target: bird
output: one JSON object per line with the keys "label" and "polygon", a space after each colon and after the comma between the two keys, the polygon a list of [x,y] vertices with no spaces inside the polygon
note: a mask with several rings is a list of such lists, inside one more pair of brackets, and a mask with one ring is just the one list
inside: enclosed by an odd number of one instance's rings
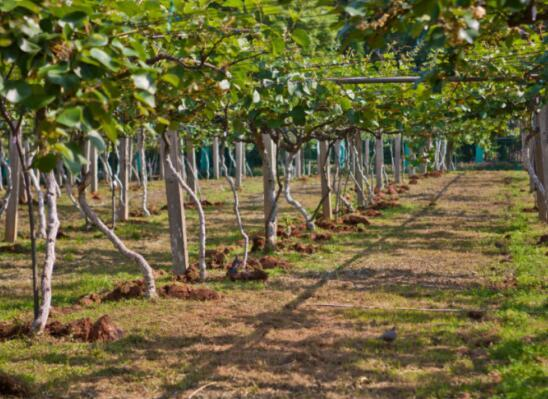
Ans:
{"label": "bird", "polygon": [[228,275],[231,279],[236,277],[242,264],[238,256],[236,256],[232,264],[228,270]]}
{"label": "bird", "polygon": [[390,329],[385,331],[379,338],[388,343],[390,343],[396,340],[397,336],[396,328],[395,326]]}

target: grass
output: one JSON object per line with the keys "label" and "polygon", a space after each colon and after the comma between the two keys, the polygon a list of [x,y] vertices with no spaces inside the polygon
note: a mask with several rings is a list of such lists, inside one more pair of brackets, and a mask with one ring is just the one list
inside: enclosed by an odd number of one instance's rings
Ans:
{"label": "grass", "polygon": [[[108,314],[127,332],[123,340],[108,344],[85,344],[42,337],[35,340],[19,339],[0,343],[0,369],[20,375],[38,387],[37,397],[80,397],[93,394],[96,398],[177,395],[190,392],[211,380],[216,383],[207,390],[213,396],[241,397],[245,396],[304,397],[459,398],[467,392],[471,398],[540,398],[546,396],[546,249],[535,245],[538,236],[547,231],[532,215],[521,210],[530,205],[526,176],[521,172],[495,172],[467,171],[453,184],[454,174],[438,179],[421,180],[402,200],[399,207],[386,210],[364,232],[337,234],[310,256],[282,250],[278,255],[294,264],[293,270],[271,269],[268,283],[234,283],[221,279],[223,272],[212,271],[208,286],[223,293],[220,301],[203,303],[161,299],[157,302],[134,300],[96,305],[54,317],[62,321]],[[54,275],[54,306],[72,305],[81,295],[109,289],[118,282],[140,277],[137,268],[113,250],[110,243],[94,230],[86,230],[75,212],[63,198],[62,229],[69,237],[59,240],[58,261]],[[0,320],[29,319],[31,305],[27,254],[0,253]],[[116,229],[130,247],[139,249],[156,268],[170,270],[170,257],[166,215],[164,211],[149,218],[136,217]],[[231,208],[231,194],[224,183],[203,182],[202,191],[209,201],[226,201],[222,208],[205,209],[208,220],[208,246],[237,245],[233,253],[241,251]],[[261,231],[261,180],[247,178],[241,195],[244,223],[250,233]],[[314,208],[318,195],[317,180],[308,178],[295,184],[294,195],[309,208]],[[478,322],[463,314],[396,310],[401,307],[487,309],[487,318]],[[196,212],[187,210],[191,258],[197,257]],[[154,181],[150,189],[151,208],[160,209],[165,202],[163,187]],[[400,338],[390,346],[377,339],[380,332],[396,324]],[[93,204],[105,220],[109,220],[109,194],[101,191],[102,199]],[[352,309],[317,308],[313,305],[324,302],[352,304]],[[283,204],[281,225],[297,218],[296,213]],[[138,192],[132,192],[132,207],[138,209]],[[433,207],[431,201],[440,191],[444,191]],[[324,280],[324,272],[337,270]],[[503,249],[494,245],[504,240]],[[20,242],[27,249],[28,239]]]}

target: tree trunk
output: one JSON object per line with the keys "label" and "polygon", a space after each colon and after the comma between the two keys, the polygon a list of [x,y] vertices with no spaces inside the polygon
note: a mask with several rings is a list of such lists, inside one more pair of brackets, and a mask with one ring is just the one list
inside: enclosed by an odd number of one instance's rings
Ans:
{"label": "tree trunk", "polygon": [[90,165],[90,188],[91,192],[96,192],[99,190],[98,167],[98,153],[97,149],[94,145],[90,145],[89,155]]}
{"label": "tree trunk", "polygon": [[353,171],[355,178],[355,188],[357,195],[357,199],[358,207],[365,207],[367,201],[364,195],[363,184],[364,179],[362,166],[363,164],[363,153],[361,135],[360,133],[357,133],[353,140],[353,150],[349,149],[353,155],[354,161],[353,165],[354,165]]}
{"label": "tree trunk", "polygon": [[294,165],[295,171],[295,177],[298,178],[302,177],[302,169],[303,165],[302,160],[302,156],[303,152],[302,149],[299,149],[295,155],[295,167]]}
{"label": "tree trunk", "polygon": [[285,177],[284,194],[286,201],[296,209],[304,218],[307,230],[312,231],[315,227],[313,219],[308,213],[305,207],[298,201],[293,198],[291,194],[290,187],[290,183],[292,176],[292,167],[293,161],[300,157],[298,152],[295,154],[288,154],[285,164]]}
{"label": "tree trunk", "polygon": [[401,178],[402,170],[402,161],[401,157],[402,151],[401,142],[402,144],[401,134],[397,134],[394,140],[394,178],[396,184],[401,184],[402,180]]}
{"label": "tree trunk", "polygon": [[42,303],[38,317],[33,322],[32,327],[32,331],[36,333],[42,332],[46,325],[51,308],[52,288],[52,274],[56,259],[55,247],[57,235],[60,224],[57,212],[57,186],[53,171],[46,174],[46,199],[48,211],[47,233],[46,240],[45,257],[43,270],[41,278]]}
{"label": "tree trunk", "polygon": [[220,174],[220,166],[219,145],[219,141],[218,137],[214,137],[213,141],[212,156],[213,167],[214,175],[215,179],[219,179],[221,175]]}
{"label": "tree trunk", "polygon": [[12,187],[6,211],[6,218],[5,241],[9,243],[16,243],[18,232],[18,207],[21,188],[21,180],[20,176],[21,172],[21,165],[17,150],[16,139],[13,135],[10,137],[9,150],[9,155],[12,183]]}
{"label": "tree trunk", "polygon": [[537,200],[537,206],[539,210],[539,216],[541,220],[548,223],[548,105],[544,105],[536,117],[537,121],[538,134],[535,137],[535,168],[538,179],[544,190],[536,190]]}
{"label": "tree trunk", "polygon": [[164,162],[165,156],[164,145],[163,147],[162,142],[163,140],[161,136],[159,138],[159,157],[160,155],[159,164],[159,177],[162,181],[163,180],[165,179],[165,166]]}
{"label": "tree trunk", "polygon": [[236,142],[235,149],[236,156],[235,165],[235,179],[236,189],[240,189],[242,185],[242,180],[244,172],[245,161],[244,150],[244,142]]}
{"label": "tree trunk", "polygon": [[[176,275],[183,275],[189,265],[188,256],[186,221],[183,197],[183,192],[175,175],[169,171],[167,164],[167,155],[162,160],[165,170],[165,183],[168,211],[169,229],[173,266],[173,270]],[[169,141],[169,154],[171,159],[179,159],[180,149],[178,135],[176,131],[170,131],[166,133],[166,137]],[[182,170],[182,165],[175,163],[174,167],[180,174]],[[165,145],[162,140],[161,146],[165,155]]]}
{"label": "tree trunk", "polygon": [[376,137],[375,146],[375,191],[379,192],[384,188],[383,179],[383,172],[382,170],[384,166],[384,153],[382,133],[378,133]]}
{"label": "tree trunk", "polygon": [[329,149],[329,145],[327,141],[320,141],[319,146],[319,165],[321,185],[322,205],[322,215],[325,220],[331,220],[333,216],[332,208],[332,204],[330,190],[330,174]]}
{"label": "tree trunk", "polygon": [[130,138],[126,137],[120,137],[120,156],[119,160],[120,180],[121,185],[120,190],[120,200],[118,212],[118,220],[123,222],[129,220],[129,181],[131,170],[131,165]]}
{"label": "tree trunk", "polygon": [[85,194],[85,181],[79,187],[78,199],[81,207],[84,212],[94,225],[96,225],[101,232],[107,236],[107,237],[121,254],[125,256],[138,264],[143,274],[146,287],[145,295],[149,298],[155,298],[157,295],[153,270],[143,256],[136,252],[127,248],[117,235],[105,225],[103,221],[96,215],[87,202]]}
{"label": "tree trunk", "polygon": [[262,160],[263,178],[264,212],[265,234],[265,250],[269,251],[274,250],[276,245],[277,223],[277,217],[275,214],[276,188],[276,150],[277,152],[276,146],[269,134],[262,134],[263,147],[264,147]]}
{"label": "tree trunk", "polygon": [[38,171],[28,170],[29,176],[37,196],[38,208],[39,223],[38,230],[38,236],[41,238],[46,238],[46,215],[44,207],[44,194],[41,189],[40,184],[40,174]]}
{"label": "tree trunk", "polygon": [[186,153],[187,171],[186,181],[191,190],[196,193],[198,192],[197,185],[197,178],[198,180],[197,173],[196,163],[195,146],[188,138],[185,142]]}
{"label": "tree trunk", "polygon": [[142,206],[143,214],[148,217],[150,213],[147,206],[148,200],[148,174],[146,164],[145,139],[145,134],[142,130],[139,135],[139,140],[138,145],[139,145],[140,169],[142,189]]}

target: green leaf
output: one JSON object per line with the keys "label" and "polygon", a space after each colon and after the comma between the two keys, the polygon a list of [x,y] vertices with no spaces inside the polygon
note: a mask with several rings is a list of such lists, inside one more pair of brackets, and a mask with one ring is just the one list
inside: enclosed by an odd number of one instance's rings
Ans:
{"label": "green leaf", "polygon": [[292,38],[298,45],[302,47],[306,47],[310,46],[310,39],[307,32],[300,28],[296,28],[292,33]]}
{"label": "green leaf", "polygon": [[254,90],[252,99],[253,101],[253,103],[259,103],[261,99],[261,97],[259,93],[258,94],[257,90]]}
{"label": "green leaf", "polygon": [[134,92],[134,97],[138,100],[152,108],[155,108],[155,100],[154,95],[153,95],[148,92],[144,91]]}
{"label": "green leaf", "polygon": [[52,171],[55,167],[57,163],[57,159],[58,159],[57,155],[53,153],[50,153],[43,156],[38,156],[33,159],[32,166],[42,172],[46,173]]}
{"label": "green leaf", "polygon": [[11,103],[18,103],[24,100],[32,94],[32,90],[30,86],[26,83],[22,81],[9,81],[4,83],[4,87],[2,91],[2,95]]}
{"label": "green leaf", "polygon": [[30,54],[34,54],[38,53],[41,49],[41,47],[36,44],[31,42],[27,39],[21,38],[18,43],[19,47],[22,51]]}
{"label": "green leaf", "polygon": [[80,126],[83,119],[83,112],[81,107],[71,107],[73,108],[68,108],[64,110],[57,116],[56,121],[60,124],[72,128]]}
{"label": "green leaf", "polygon": [[156,88],[154,84],[154,81],[150,74],[144,73],[138,73],[140,74],[136,74],[132,75],[132,77],[135,87],[142,90],[149,92],[150,94],[154,94],[156,92]]}
{"label": "green leaf", "polygon": [[87,136],[90,141],[90,142],[99,152],[103,152],[106,148],[106,145],[103,139],[100,134],[97,131],[93,130],[89,132],[88,132]]}
{"label": "green leaf", "polygon": [[89,54],[91,58],[97,61],[106,67],[110,70],[115,72],[118,71],[118,67],[109,54],[102,50],[97,48],[92,48],[94,49],[91,49]]}

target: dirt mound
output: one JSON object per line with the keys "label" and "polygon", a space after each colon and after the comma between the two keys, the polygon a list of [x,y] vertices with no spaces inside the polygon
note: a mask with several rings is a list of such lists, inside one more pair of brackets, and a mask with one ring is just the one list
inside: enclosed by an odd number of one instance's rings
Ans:
{"label": "dirt mound", "polygon": [[364,215],[368,217],[377,217],[382,216],[382,213],[379,211],[375,209],[366,209],[368,210],[364,211]]}
{"label": "dirt mound", "polygon": [[302,253],[311,254],[315,252],[316,252],[316,247],[315,247],[311,244],[306,245],[306,244],[301,243],[297,243],[291,248],[297,252]]}
{"label": "dirt mound", "polygon": [[57,338],[64,337],[70,337],[74,339],[86,342],[87,341],[94,342],[90,340],[90,335],[93,325],[91,318],[82,318],[70,322],[66,324],[64,324],[58,321],[53,321],[47,324],[45,330],[52,336]]}
{"label": "dirt mound", "polygon": [[28,252],[28,251],[25,247],[20,244],[10,244],[12,245],[8,245],[0,246],[0,253],[4,253],[23,254]]}
{"label": "dirt mound", "polygon": [[[223,206],[225,203],[222,201],[218,201],[212,202],[206,199],[204,199],[200,201],[200,202],[203,208],[218,207]],[[194,208],[196,207],[194,203],[195,202],[190,202],[187,204],[185,204],[185,207],[190,208]]]}
{"label": "dirt mound", "polygon": [[216,300],[220,298],[219,294],[217,292],[210,289],[200,287],[196,288],[187,285],[179,284],[170,284],[163,286],[160,290],[160,295],[164,297],[177,298],[177,299],[196,300],[202,301],[211,300]]}
{"label": "dirt mound", "polygon": [[157,278],[169,275],[170,274],[166,271],[162,269],[153,269],[153,274],[155,278]]}
{"label": "dirt mound", "polygon": [[547,245],[548,243],[548,234],[543,234],[545,235],[540,236],[537,242],[537,245]]}
{"label": "dirt mound", "polygon": [[358,214],[348,214],[343,217],[342,220],[344,224],[352,226],[356,226],[360,224],[366,225],[370,225],[370,223],[366,217],[362,215]]}
{"label": "dirt mound", "polygon": [[232,248],[226,247],[220,246],[219,248],[206,250],[206,261],[208,268],[213,269],[222,269],[226,267],[227,261],[227,256],[230,252]]}
{"label": "dirt mound", "polygon": [[108,315],[103,315],[94,323],[89,334],[89,342],[95,342],[99,341],[102,342],[110,342],[118,340],[124,336],[124,331],[114,324]]}
{"label": "dirt mound", "polygon": [[94,192],[92,194],[91,192],[91,197],[93,200],[100,201],[101,199],[100,195],[98,194],[100,193]]}
{"label": "dirt mound", "polygon": [[102,298],[100,294],[96,293],[93,293],[85,295],[78,299],[78,305],[85,306],[89,306],[94,304],[98,304],[102,302]]}
{"label": "dirt mound", "polygon": [[311,238],[314,241],[326,241],[331,240],[332,236],[333,235],[327,232],[314,232],[316,233],[312,233]]}
{"label": "dirt mound", "polygon": [[390,184],[386,189],[385,192],[390,195],[397,195],[398,193],[397,188],[394,184]]}
{"label": "dirt mound", "polygon": [[261,269],[255,268],[247,270],[239,271],[233,273],[227,272],[227,277],[232,281],[266,281],[268,278],[268,273]]}
{"label": "dirt mound", "polygon": [[30,333],[30,323],[23,323],[17,322],[13,324],[5,323],[0,323],[0,340],[12,339],[17,337],[24,336],[28,336]]}
{"label": "dirt mound", "polygon": [[424,177],[432,177],[437,178],[442,176],[443,174],[443,172],[439,171],[432,171],[424,174]]}
{"label": "dirt mound", "polygon": [[383,200],[375,201],[370,207],[370,209],[376,210],[380,210],[397,207],[398,203],[395,199],[387,200],[381,199]]}
{"label": "dirt mound", "polygon": [[262,236],[253,236],[252,239],[252,245],[251,252],[255,252],[263,249],[265,244],[265,238]]}
{"label": "dirt mound", "polygon": [[23,380],[15,376],[10,375],[0,370],[0,397],[11,396],[26,398],[31,397],[31,389],[27,383]]}
{"label": "dirt mound", "polygon": [[102,296],[103,301],[118,301],[124,299],[139,298],[144,296],[145,290],[145,285],[143,280],[136,280],[132,281],[126,281],[118,284],[113,290]]}
{"label": "dirt mound", "polygon": [[189,266],[182,275],[178,275],[175,277],[176,281],[181,281],[187,283],[195,283],[200,281],[200,273],[199,269],[198,264],[194,263]]}
{"label": "dirt mound", "polygon": [[536,206],[532,206],[534,207],[527,208],[523,208],[522,211],[526,213],[533,213],[538,212],[538,207]]}
{"label": "dirt mound", "polygon": [[288,262],[282,259],[272,256],[263,256],[259,261],[262,267],[262,269],[271,269],[279,267],[285,270],[289,269],[291,266]]}

